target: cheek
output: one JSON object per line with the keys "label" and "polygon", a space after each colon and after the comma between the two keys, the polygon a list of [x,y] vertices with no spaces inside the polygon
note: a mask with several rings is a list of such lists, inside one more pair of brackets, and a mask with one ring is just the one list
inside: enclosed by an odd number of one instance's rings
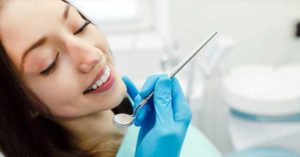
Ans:
{"label": "cheek", "polygon": [[52,114],[56,117],[69,117],[74,116],[78,114],[78,107],[75,106],[81,102],[74,102],[74,100],[78,100],[78,97],[80,97],[78,87],[74,86],[71,85],[70,80],[69,83],[65,84],[53,83],[46,85],[42,88],[39,90],[39,94],[38,94],[40,98],[45,104]]}
{"label": "cheek", "polygon": [[65,75],[67,74],[61,76],[57,75],[52,77],[50,74],[49,77],[51,77],[44,80],[31,80],[30,86],[33,91],[38,97],[38,98],[42,100],[50,110],[55,114],[56,110],[61,110],[68,105],[68,104],[79,96],[81,90],[79,86],[79,84],[74,78],[76,77],[70,77],[74,75]]}
{"label": "cheek", "polygon": [[58,80],[52,80],[46,83],[44,83],[43,88],[40,89],[41,93],[47,102],[47,103],[52,104],[63,104],[68,102],[77,97],[79,93],[80,89],[78,85],[75,81],[70,78],[66,76],[65,78],[62,78]]}

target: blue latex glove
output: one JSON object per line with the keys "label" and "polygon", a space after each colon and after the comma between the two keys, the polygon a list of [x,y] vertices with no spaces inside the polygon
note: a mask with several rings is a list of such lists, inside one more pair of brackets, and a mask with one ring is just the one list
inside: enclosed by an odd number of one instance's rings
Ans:
{"label": "blue latex glove", "polygon": [[137,157],[156,157],[161,156],[172,157],[176,157],[180,156],[181,149],[191,118],[191,112],[185,99],[184,95],[178,82],[176,78],[170,79],[165,75],[155,75],[148,78],[141,91],[139,93],[135,86],[127,77],[122,77],[127,87],[128,93],[132,100],[134,100],[135,107],[142,99],[147,97],[154,90],[154,95],[152,99],[139,111],[137,117],[134,121],[134,124],[141,127],[139,132],[135,155]]}

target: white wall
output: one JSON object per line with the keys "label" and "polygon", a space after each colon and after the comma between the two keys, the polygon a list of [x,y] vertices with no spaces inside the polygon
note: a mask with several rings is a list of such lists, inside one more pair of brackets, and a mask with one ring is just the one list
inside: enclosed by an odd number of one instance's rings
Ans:
{"label": "white wall", "polygon": [[243,63],[269,63],[276,64],[285,61],[292,54],[296,55],[291,62],[300,62],[300,40],[296,40],[294,36],[295,27],[295,23],[299,21],[300,23],[300,1],[296,0],[171,0],[171,15],[173,28],[172,28],[178,40],[180,49],[179,52],[187,52],[205,38],[208,34],[214,30],[218,30],[221,34],[230,35],[238,42],[235,48],[225,59],[225,65],[231,67]]}
{"label": "white wall", "polygon": [[[214,30],[218,30],[220,35],[228,35],[236,40],[236,46],[223,60],[225,66],[229,68],[246,63],[261,63],[276,64],[294,62],[300,63],[300,39],[294,38],[295,24],[300,21],[300,0],[170,0],[171,6],[171,15],[172,29],[177,39],[180,53],[188,53],[191,49],[202,41]],[[205,133],[220,150],[225,153],[230,152],[232,149],[226,128],[227,122],[226,113],[227,115],[226,107],[219,105],[220,101],[216,92],[217,86],[212,89],[208,89],[211,95],[203,104],[208,106],[192,118],[198,118],[201,130]],[[213,112],[208,112],[206,108],[210,108]],[[211,84],[217,84],[211,80]],[[184,54],[179,55],[184,56]]]}

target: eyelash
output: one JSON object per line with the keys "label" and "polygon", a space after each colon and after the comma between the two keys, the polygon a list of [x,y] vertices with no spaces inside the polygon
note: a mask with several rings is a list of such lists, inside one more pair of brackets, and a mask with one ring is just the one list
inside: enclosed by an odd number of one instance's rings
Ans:
{"label": "eyelash", "polygon": [[78,30],[73,33],[75,35],[76,35],[82,32],[86,27],[87,26],[92,22],[89,21],[85,21],[85,22]]}
{"label": "eyelash", "polygon": [[[54,61],[53,61],[49,67],[40,73],[42,76],[47,76],[52,72],[54,71],[57,66],[57,64],[58,58],[60,53],[58,52],[56,56]],[[73,33],[75,35],[76,35],[82,32],[86,27],[87,26],[91,23],[90,21],[86,21],[78,30]]]}
{"label": "eyelash", "polygon": [[41,72],[41,75],[46,76],[48,75],[55,69],[57,65],[57,61],[60,53],[58,52],[56,55],[55,59],[52,63],[48,68]]}

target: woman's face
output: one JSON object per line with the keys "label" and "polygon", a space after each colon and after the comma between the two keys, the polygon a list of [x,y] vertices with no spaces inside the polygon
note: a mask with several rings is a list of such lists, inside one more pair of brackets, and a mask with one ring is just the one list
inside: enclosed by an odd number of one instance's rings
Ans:
{"label": "woman's face", "polygon": [[[97,29],[94,25],[90,24],[80,15],[76,9],[60,0],[11,0],[6,2],[0,12],[0,39],[13,63],[21,73],[28,87],[42,100],[53,115],[58,118],[72,118],[89,115],[100,111],[116,107],[124,97],[126,93],[126,87],[115,71],[112,58],[104,34]],[[95,90],[85,93],[88,88],[94,86]],[[109,67],[110,71],[104,72]],[[92,85],[96,83],[98,86]]]}

